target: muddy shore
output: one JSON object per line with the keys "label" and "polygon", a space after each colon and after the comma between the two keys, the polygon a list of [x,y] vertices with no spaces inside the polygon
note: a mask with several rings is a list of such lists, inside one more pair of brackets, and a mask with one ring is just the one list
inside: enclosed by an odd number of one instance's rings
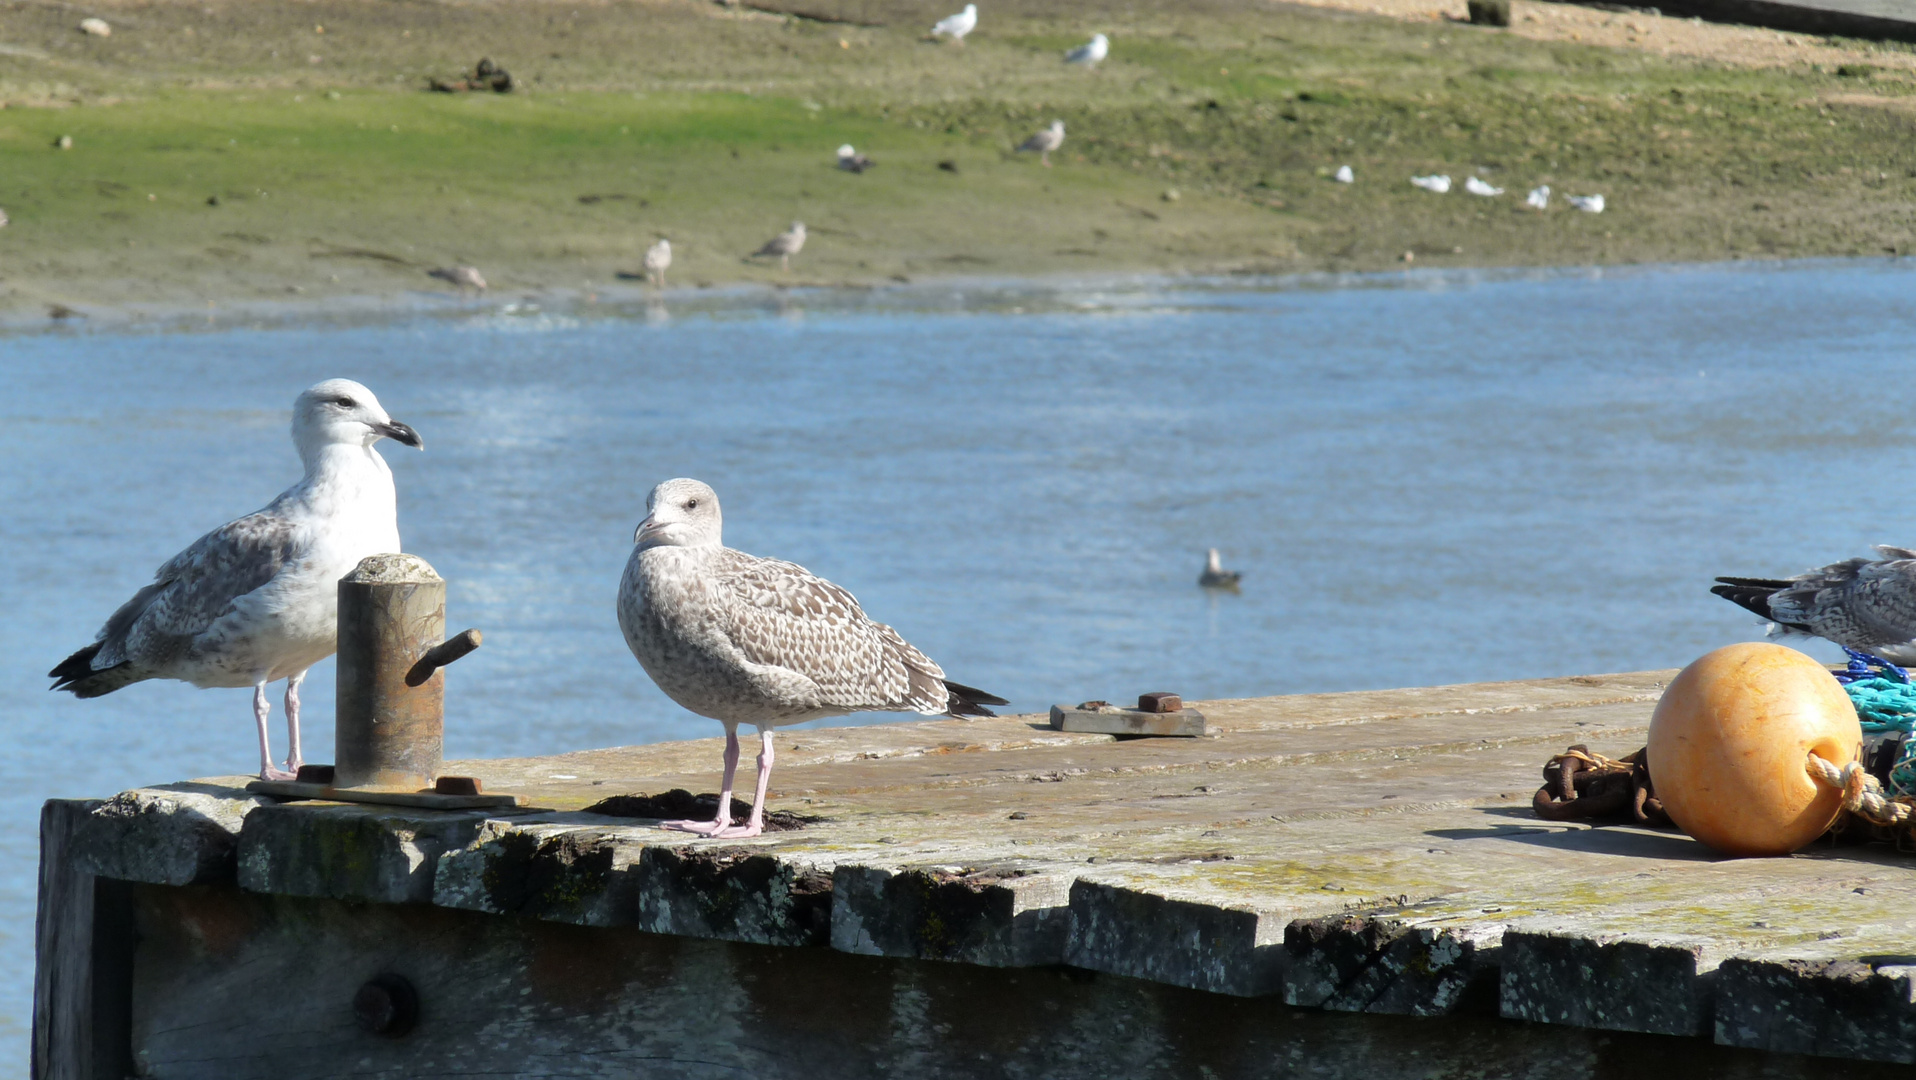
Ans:
{"label": "muddy shore", "polygon": [[[598,3],[110,2],[88,9],[112,25],[110,37],[81,33],[77,8],[17,0],[0,4],[0,102],[0,310],[194,304],[454,288],[425,276],[435,266],[475,265],[496,292],[632,286],[644,247],[663,235],[675,245],[672,285],[867,284],[945,276],[1373,270],[1394,266],[1518,266],[1908,253],[1916,235],[1916,53],[1901,45],[1829,40],[1518,0],[1510,31],[1462,24],[1462,5],[1386,0],[1301,6],[1245,0],[1086,5],[1047,0],[994,2],[964,47],[924,40],[946,4],[899,0],[825,0],[741,7],[691,0]],[[511,93],[432,93],[485,55],[514,74]],[[789,272],[746,255],[796,218],[810,238]],[[1052,169],[1012,148],[1056,117],[1069,133]],[[1063,65],[1062,52],[1096,30],[1111,35],[1111,57],[1095,71]],[[862,175],[837,170],[832,150],[847,141],[879,162]],[[1453,177],[1451,193],[1435,196],[1407,182],[1430,173]],[[1571,210],[1563,196],[1602,193],[1602,215]],[[1470,175],[1505,191],[1495,198],[1464,193]],[[1522,202],[1540,184],[1555,196],[1543,212]]]}

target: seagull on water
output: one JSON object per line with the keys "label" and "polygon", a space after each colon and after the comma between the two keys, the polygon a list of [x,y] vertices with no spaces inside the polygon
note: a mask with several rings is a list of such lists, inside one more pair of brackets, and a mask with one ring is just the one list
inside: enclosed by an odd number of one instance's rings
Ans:
{"label": "seagull on water", "polygon": [[1853,558],[1785,579],[1720,577],[1710,591],[1769,621],[1773,637],[1795,632],[1824,638],[1837,644],[1903,665],[1916,664],[1916,550],[1878,545],[1878,559]]}
{"label": "seagull on water", "polygon": [[[940,666],[903,640],[890,626],[870,620],[850,592],[791,563],[751,555],[722,546],[722,514],[714,489],[695,479],[666,480],[651,491],[619,589],[617,613],[627,644],[645,671],[669,697],[690,711],[719,721],[726,730],[723,777],[715,821],[666,821],[665,828],[725,838],[757,836],[762,830],[775,727],[866,711],[913,712],[957,717],[995,715],[985,706],[1008,704],[1004,699],[946,679]],[[738,725],[755,725],[761,740],[753,808],[745,826],[732,825],[730,806],[740,749]]]}
{"label": "seagull on water", "polygon": [[782,270],[789,271],[789,258],[802,250],[806,239],[806,226],[801,222],[795,221],[788,230],[767,241],[759,250],[754,253],[754,257],[769,256],[776,256],[780,258]]}
{"label": "seagull on water", "polygon": [[643,260],[643,269],[652,280],[655,287],[663,288],[666,271],[672,263],[672,250],[668,239],[661,238],[645,252]]}
{"label": "seagull on water", "polygon": [[1237,589],[1242,575],[1237,571],[1224,569],[1221,564],[1219,549],[1209,548],[1206,565],[1198,580],[1199,585],[1209,588]]}
{"label": "seagull on water", "polygon": [[852,145],[848,143],[840,146],[837,151],[837,168],[854,173],[860,173],[874,166],[875,162],[866,155],[857,153]]}
{"label": "seagull on water", "polygon": [[[298,689],[310,667],[336,650],[337,582],[369,555],[400,551],[392,473],[373,445],[384,437],[418,449],[424,446],[413,428],[393,420],[367,388],[349,379],[320,381],[299,395],[294,405],[292,435],[305,470],[303,478],[262,509],[208,533],[160,567],[153,580],[109,617],[93,643],[75,652],[50,671],[55,688],[89,699],[150,678],[177,679],[201,687],[253,687],[262,780],[292,779],[301,763]],[[269,743],[267,683],[286,679],[285,706],[290,746],[284,770],[275,766]]]}
{"label": "seagull on water", "polygon": [[1071,50],[1065,55],[1065,63],[1088,66],[1095,66],[1108,56],[1109,42],[1105,34],[1096,32],[1089,42]]}
{"label": "seagull on water", "polygon": [[964,38],[976,27],[978,19],[976,3],[967,3],[961,12],[948,16],[934,25],[931,32],[932,37],[949,37],[956,43],[962,46]]}
{"label": "seagull on water", "polygon": [[1040,153],[1042,166],[1051,167],[1048,154],[1060,148],[1065,136],[1065,126],[1063,121],[1054,119],[1050,127],[1035,133],[1017,147],[1017,151],[1022,152],[1034,151]]}

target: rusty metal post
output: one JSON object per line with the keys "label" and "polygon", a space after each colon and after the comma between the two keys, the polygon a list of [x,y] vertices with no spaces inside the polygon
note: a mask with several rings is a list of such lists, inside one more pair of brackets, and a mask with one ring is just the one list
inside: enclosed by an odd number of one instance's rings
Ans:
{"label": "rusty metal post", "polygon": [[442,763],[444,675],[435,669],[417,685],[409,685],[408,676],[425,656],[445,639],[445,582],[425,560],[405,553],[370,556],[338,584],[336,767],[334,787],[375,787],[414,790],[432,787]]}

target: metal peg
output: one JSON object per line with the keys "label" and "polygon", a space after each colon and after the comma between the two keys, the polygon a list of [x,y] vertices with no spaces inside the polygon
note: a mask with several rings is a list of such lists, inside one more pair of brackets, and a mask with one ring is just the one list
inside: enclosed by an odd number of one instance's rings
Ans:
{"label": "metal peg", "polygon": [[409,687],[417,687],[429,680],[435,671],[460,659],[479,648],[483,640],[482,632],[475,628],[464,631],[427,651],[407,673],[405,681]]}

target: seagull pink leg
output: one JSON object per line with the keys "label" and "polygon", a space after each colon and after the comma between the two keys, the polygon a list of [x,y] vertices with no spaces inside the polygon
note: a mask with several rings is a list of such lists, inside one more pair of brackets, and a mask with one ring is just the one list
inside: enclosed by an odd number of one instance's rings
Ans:
{"label": "seagull pink leg", "polygon": [[296,776],[299,769],[304,763],[301,746],[299,720],[300,703],[299,688],[307,673],[303,671],[287,679],[284,703],[289,735],[289,752],[285,765],[286,769]]}
{"label": "seagull pink leg", "polygon": [[684,820],[662,821],[660,827],[669,830],[690,832],[709,837],[718,835],[731,826],[730,808],[736,771],[740,756],[740,747],[735,727],[728,727],[726,746],[724,754],[724,769],[717,816],[713,821]]}
{"label": "seagull pink leg", "polygon": [[254,686],[254,709],[258,734],[261,759],[260,779],[265,780],[291,780],[295,775],[275,767],[270,750],[268,724],[270,713],[270,702],[266,694],[266,682],[262,681]]}
{"label": "seagull pink leg", "polygon": [[747,825],[725,828],[715,835],[724,838],[744,838],[760,835],[763,831],[765,802],[774,755],[771,729],[762,729],[760,733],[761,741],[761,750],[757,760],[757,773],[754,804]]}

